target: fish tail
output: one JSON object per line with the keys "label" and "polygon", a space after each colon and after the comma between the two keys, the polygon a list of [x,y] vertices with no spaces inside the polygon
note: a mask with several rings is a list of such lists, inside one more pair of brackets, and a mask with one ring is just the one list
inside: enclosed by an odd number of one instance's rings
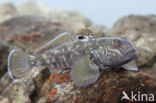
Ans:
{"label": "fish tail", "polygon": [[29,58],[30,56],[20,50],[13,50],[9,53],[8,60],[8,65],[7,63],[8,68],[8,72],[11,79],[17,79],[22,77],[26,75],[31,68]]}

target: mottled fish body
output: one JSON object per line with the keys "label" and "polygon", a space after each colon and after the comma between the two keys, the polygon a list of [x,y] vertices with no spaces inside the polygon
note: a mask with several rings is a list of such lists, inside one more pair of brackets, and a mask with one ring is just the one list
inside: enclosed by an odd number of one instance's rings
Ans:
{"label": "mottled fish body", "polygon": [[52,70],[59,70],[69,68],[71,68],[71,77],[74,82],[77,86],[86,86],[91,84],[95,82],[101,74],[100,69],[104,69],[103,70],[111,68],[117,66],[121,66],[126,69],[131,70],[135,70],[136,72],[137,68],[134,60],[136,57],[136,50],[132,43],[125,38],[115,37],[109,37],[95,38],[91,30],[87,29],[83,29],[76,35],[66,33],[62,33],[36,51],[35,51],[33,55],[28,55],[23,52],[19,50],[12,50],[9,55],[8,60],[8,71],[11,78],[14,79],[22,77],[29,71],[32,66],[44,65],[45,66]]}

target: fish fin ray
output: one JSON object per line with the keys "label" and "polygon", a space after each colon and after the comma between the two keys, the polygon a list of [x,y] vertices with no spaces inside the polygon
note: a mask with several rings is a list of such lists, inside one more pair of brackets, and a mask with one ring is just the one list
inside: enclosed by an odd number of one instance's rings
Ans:
{"label": "fish fin ray", "polygon": [[138,68],[136,64],[135,60],[133,60],[129,62],[128,63],[121,66],[122,67],[128,70],[138,71]]}
{"label": "fish fin ray", "polygon": [[84,36],[94,36],[92,31],[90,29],[86,28],[83,28],[79,30],[77,34],[77,35]]}
{"label": "fish fin ray", "polygon": [[63,45],[64,45],[68,44],[77,40],[77,39],[76,35],[67,33],[65,33],[67,32],[63,33],[57,36],[53,39],[47,43],[37,50],[34,52],[38,54],[41,53],[45,52],[44,51],[44,50],[53,49],[55,50],[57,48]]}
{"label": "fish fin ray", "polygon": [[73,67],[71,71],[71,77],[74,82],[77,86],[87,86],[93,83],[97,80],[100,75],[99,70],[99,68],[94,64],[93,63],[90,59],[88,55],[83,57],[82,57],[74,63]]}
{"label": "fish fin ray", "polygon": [[13,50],[9,53],[8,60],[8,65],[7,63],[8,68],[8,72],[11,79],[17,79],[22,77],[25,76],[30,69],[31,68],[29,62],[29,58],[28,60],[29,56],[20,50]]}

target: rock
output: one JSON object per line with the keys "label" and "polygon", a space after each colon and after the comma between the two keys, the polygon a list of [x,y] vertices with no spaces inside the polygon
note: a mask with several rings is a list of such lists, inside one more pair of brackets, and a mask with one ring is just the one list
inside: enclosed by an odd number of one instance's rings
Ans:
{"label": "rock", "polygon": [[18,13],[15,6],[13,4],[9,3],[4,3],[0,4],[0,23],[4,21],[5,20],[9,19],[14,16],[18,15]]}
{"label": "rock", "polygon": [[20,14],[23,15],[30,15],[43,16],[48,17],[50,12],[52,11],[52,9],[47,7],[48,6],[45,6],[39,3],[37,3],[33,1],[29,1],[21,4],[17,7]]}
{"label": "rock", "polygon": [[10,48],[7,44],[6,42],[1,40],[0,43],[0,95],[2,93],[5,88],[9,85],[11,81],[10,77],[9,77],[5,74],[7,74],[7,60],[10,49]]}
{"label": "rock", "polygon": [[151,66],[155,63],[156,53],[156,40],[155,36],[147,33],[142,33],[141,37],[134,41],[134,43],[137,48],[138,54],[138,58],[137,60],[138,66],[147,67],[147,66]]}
{"label": "rock", "polygon": [[76,32],[81,28],[90,26],[92,24],[90,20],[81,14],[75,11],[71,11],[62,9],[57,9],[48,7],[39,3],[38,3],[31,1],[32,2],[27,2],[23,4],[21,4],[18,8],[19,13],[22,15],[24,14],[25,15],[33,15],[42,16],[47,18],[53,21],[60,22],[64,25],[65,28],[66,26],[66,29],[71,31]]}
{"label": "rock", "polygon": [[155,76],[156,72],[156,63],[154,63],[152,67],[153,68],[147,67],[145,67],[147,68],[140,71],[147,73],[154,78],[156,78],[156,74]]}
{"label": "rock", "polygon": [[96,37],[103,37],[107,35],[107,33],[108,29],[105,27],[101,25],[98,25],[94,24],[89,27],[88,28],[93,31]]}
{"label": "rock", "polygon": [[133,30],[138,32],[141,33],[147,33],[154,34],[155,36],[156,32],[156,16],[154,15],[145,16],[137,15],[127,15],[129,16],[125,16],[119,19],[114,25],[111,29],[109,33],[110,34],[123,34],[127,32],[128,31],[133,31]]}
{"label": "rock", "polygon": [[[16,102],[20,100],[20,101],[24,103],[28,102],[37,103],[47,103],[52,102],[61,103],[59,102],[82,103],[82,102],[89,103],[93,102],[96,103],[98,102],[103,103],[110,103],[121,102],[121,99],[123,95],[122,92],[124,91],[129,95],[133,92],[137,94],[140,93],[148,94],[153,93],[151,94],[156,95],[156,81],[147,74],[142,73],[138,73],[127,71],[123,71],[122,69],[116,68],[114,69],[118,69],[120,70],[105,71],[95,83],[89,86],[83,87],[77,87],[70,78],[70,71],[66,71],[62,74],[58,74],[54,76],[54,74],[50,75],[50,79],[48,78],[49,74],[49,70],[47,69],[42,69],[39,73],[38,71],[36,76],[31,76],[33,72],[28,75],[23,79],[17,81],[11,84],[5,91],[2,95],[0,101],[8,100],[11,102],[16,101]],[[125,99],[122,101],[127,103]],[[59,82],[63,80],[63,82]],[[126,84],[128,83],[129,85]]]}
{"label": "rock", "polygon": [[[40,88],[44,82],[45,78],[49,77],[50,74],[49,73],[47,69],[42,67],[39,68],[41,69],[39,69],[35,67],[28,73],[28,75],[23,78],[15,80],[5,89],[4,90],[2,94],[0,96],[0,103],[4,103],[1,101],[7,100],[11,103],[19,103],[17,102],[26,103],[30,103],[32,102],[30,98],[32,98],[29,96],[33,95],[33,91],[35,91],[39,85]],[[34,80],[34,77],[35,79],[37,75],[37,80]],[[38,84],[35,83],[37,82]],[[8,97],[6,98],[3,97]]]}
{"label": "rock", "polygon": [[[64,83],[60,85],[57,84],[53,85],[53,86],[51,90],[52,92],[56,87],[57,91],[57,92],[49,98],[43,97],[39,99],[38,103],[51,102],[61,102],[66,101],[64,102],[79,103],[84,103],[82,102],[88,103],[92,103],[90,102],[96,103],[100,102],[101,103],[110,103],[121,102],[122,95],[123,97],[122,91],[126,91],[126,93],[130,94],[131,92],[132,91],[136,93],[139,91],[142,93],[153,93],[155,96],[156,92],[156,89],[155,80],[152,79],[147,76],[148,77],[139,74],[125,71],[115,72],[110,71],[112,72],[107,72],[102,75],[96,83],[90,86],[86,87],[76,87],[70,79],[68,80]],[[154,82],[153,83],[153,84],[150,83]],[[126,84],[128,83],[129,85]],[[134,89],[137,88],[139,89]]]}
{"label": "rock", "polygon": [[[65,32],[72,32],[69,30],[64,28],[64,27],[61,22],[54,22],[47,19],[43,17],[35,16],[19,16],[12,18],[0,24],[0,28],[6,28],[6,30],[4,31],[0,31],[0,38],[9,42],[15,46],[19,48],[26,49],[34,50],[38,48],[49,41],[55,37],[59,34]],[[14,25],[15,24],[17,25]]]}
{"label": "rock", "polygon": [[7,61],[8,55],[10,48],[9,47],[4,41],[0,41],[0,79],[5,73],[6,71],[7,73],[7,68],[6,70],[7,65]]}
{"label": "rock", "polygon": [[3,75],[0,79],[0,96],[6,88],[6,87],[10,86],[9,85],[12,81],[12,80],[9,75],[8,72],[4,72],[6,73],[3,73]]}

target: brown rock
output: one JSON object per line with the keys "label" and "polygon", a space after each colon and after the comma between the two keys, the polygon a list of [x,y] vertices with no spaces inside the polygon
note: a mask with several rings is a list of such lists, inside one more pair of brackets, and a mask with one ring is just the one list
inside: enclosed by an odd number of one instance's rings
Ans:
{"label": "brown rock", "polygon": [[4,32],[0,32],[0,38],[4,40],[4,39],[9,42],[15,46],[19,47],[17,48],[28,49],[33,50],[38,48],[49,41],[53,38],[57,36],[59,34],[63,32],[68,32],[68,30],[67,30],[62,26],[61,22],[53,22],[49,20],[42,17],[34,16],[19,16],[10,19],[6,21],[1,24],[0,23],[0,28],[4,27],[8,29]]}
{"label": "brown rock", "polygon": [[[42,86],[42,85],[44,82],[45,78],[47,79],[49,71],[45,68],[40,67],[40,69],[34,67],[26,76],[20,79],[14,80],[14,82],[10,83],[10,85],[4,89],[4,90],[0,96],[0,103],[3,103],[4,99],[9,101],[9,103],[16,103],[20,102],[25,103],[30,103],[34,101],[32,100],[31,102],[31,96],[38,97],[32,94],[37,90],[38,90],[38,87]],[[36,77],[37,75],[37,79],[35,80],[34,80]]]}
{"label": "brown rock", "polygon": [[[116,102],[120,103],[123,95],[122,92],[124,91],[126,92],[128,96],[130,96],[132,91],[136,94],[140,93],[156,95],[156,81],[147,74],[141,73],[137,73],[128,71],[124,71],[118,68],[116,68],[117,70],[107,71],[102,74],[98,80],[93,84],[89,86],[83,87],[77,87],[70,78],[70,71],[65,72],[61,75],[63,75],[67,78],[65,82],[58,84],[58,80],[57,77],[56,77],[52,79],[47,78],[49,74],[49,71],[45,69],[42,70],[37,76],[33,76],[33,77],[33,81],[30,77],[32,77],[32,76],[28,75],[29,76],[23,79],[25,80],[22,79],[10,85],[5,91],[1,97],[1,98],[5,96],[5,98],[1,99],[0,100],[3,101],[8,99],[10,102],[19,100],[24,103],[28,102],[47,103],[52,102],[61,103],[65,102],[76,103],[116,103]],[[121,102],[128,103],[125,99]]]}
{"label": "brown rock", "polygon": [[9,50],[10,49],[8,45],[7,46],[6,42],[2,41],[0,43],[0,78],[4,75],[7,70],[6,68],[7,66],[7,61]]}

